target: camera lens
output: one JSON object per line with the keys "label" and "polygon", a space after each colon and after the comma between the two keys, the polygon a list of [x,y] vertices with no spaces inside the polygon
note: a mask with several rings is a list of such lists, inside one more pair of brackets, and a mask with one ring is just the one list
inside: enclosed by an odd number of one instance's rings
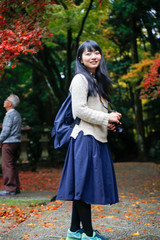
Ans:
{"label": "camera lens", "polygon": [[123,129],[119,123],[114,123],[114,124],[116,128],[116,132],[121,133],[123,132]]}
{"label": "camera lens", "polygon": [[116,130],[118,133],[122,133],[123,132],[123,128],[119,125],[117,125]]}

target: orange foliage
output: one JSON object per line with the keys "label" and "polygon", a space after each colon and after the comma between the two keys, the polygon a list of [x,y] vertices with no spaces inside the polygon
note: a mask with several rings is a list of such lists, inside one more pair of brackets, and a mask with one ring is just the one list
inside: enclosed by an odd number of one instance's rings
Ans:
{"label": "orange foliage", "polygon": [[141,98],[148,98],[155,99],[160,97],[160,56],[157,55],[153,61],[152,66],[151,64],[150,70],[145,76],[143,80],[142,85]]}
{"label": "orange foliage", "polygon": [[153,60],[148,58],[146,59],[145,59],[141,61],[138,63],[131,65],[130,71],[125,75],[122,78],[124,79],[137,80],[137,81],[144,76],[144,75],[148,68],[153,62]]}
{"label": "orange foliage", "polygon": [[157,54],[154,58],[147,58],[143,60],[136,64],[131,65],[131,66],[128,73],[126,75],[122,76],[122,80],[127,80],[131,81],[133,85],[139,81],[142,80],[142,84],[141,85],[142,89],[141,91],[140,98],[144,98],[155,99],[160,97],[160,55]]}

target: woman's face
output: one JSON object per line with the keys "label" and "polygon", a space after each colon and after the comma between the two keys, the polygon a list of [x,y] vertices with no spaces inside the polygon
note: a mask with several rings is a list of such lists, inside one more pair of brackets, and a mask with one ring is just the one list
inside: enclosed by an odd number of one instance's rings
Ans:
{"label": "woman's face", "polygon": [[92,51],[91,52],[86,49],[85,49],[82,54],[81,64],[84,64],[91,73],[95,74],[96,70],[96,69],[99,65],[101,60],[101,55],[99,51],[97,50],[92,49],[94,50]]}

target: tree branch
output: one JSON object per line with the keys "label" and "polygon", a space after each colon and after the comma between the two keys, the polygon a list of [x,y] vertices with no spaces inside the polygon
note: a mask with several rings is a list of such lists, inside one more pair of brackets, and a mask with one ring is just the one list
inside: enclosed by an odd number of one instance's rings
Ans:
{"label": "tree branch", "polygon": [[53,91],[58,100],[59,97],[61,101],[64,99],[64,90],[58,87],[57,82],[52,73],[49,68],[48,70],[46,65],[46,68],[44,65],[40,64],[40,61],[33,55],[31,55],[31,59],[23,57],[22,56],[18,57],[18,60],[24,63],[28,64],[33,68],[37,69],[44,77],[43,79],[50,84],[49,88],[50,86],[52,89],[52,93]]}
{"label": "tree branch", "polygon": [[65,8],[64,9],[68,10],[67,5],[61,0],[60,1],[61,5]]}
{"label": "tree branch", "polygon": [[82,21],[81,25],[80,30],[77,37],[76,38],[76,50],[78,48],[79,42],[80,37],[84,28],[85,22],[87,18],[92,7],[93,0],[91,0],[85,15]]}
{"label": "tree branch", "polygon": [[43,67],[45,66],[40,65],[39,61],[38,60],[35,56],[31,55],[31,60],[28,58],[24,58],[26,57],[19,56],[17,59],[22,62],[30,65],[33,67],[34,64],[34,67],[42,73],[46,75],[47,75],[47,69]]}

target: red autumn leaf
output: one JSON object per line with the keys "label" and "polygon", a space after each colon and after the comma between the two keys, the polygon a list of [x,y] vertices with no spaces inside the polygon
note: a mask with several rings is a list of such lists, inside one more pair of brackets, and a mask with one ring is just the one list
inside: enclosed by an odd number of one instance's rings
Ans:
{"label": "red autumn leaf", "polygon": [[156,57],[155,58],[152,65],[151,64],[150,70],[145,76],[143,80],[142,85],[141,98],[149,98],[153,99],[160,98],[160,56]]}
{"label": "red autumn leaf", "polygon": [[41,39],[44,38],[52,37],[46,27],[48,22],[42,17],[45,11],[45,6],[49,4],[54,4],[54,1],[47,2],[47,4],[45,0],[33,1],[35,0],[24,0],[22,5],[22,1],[18,0],[16,2],[16,4],[14,0],[0,0],[0,13],[1,11],[0,20],[0,67],[1,75],[3,72],[4,68],[8,65],[10,61],[16,61],[18,53],[27,54],[29,53],[34,54],[38,52],[42,48],[42,44]]}

